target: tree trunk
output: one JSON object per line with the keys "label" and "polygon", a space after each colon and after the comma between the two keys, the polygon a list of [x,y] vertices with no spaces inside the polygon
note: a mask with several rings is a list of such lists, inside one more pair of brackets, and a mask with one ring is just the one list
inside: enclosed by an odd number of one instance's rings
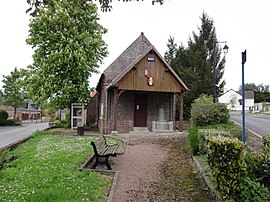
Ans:
{"label": "tree trunk", "polygon": [[18,107],[14,107],[14,112],[13,119],[16,120],[17,108]]}

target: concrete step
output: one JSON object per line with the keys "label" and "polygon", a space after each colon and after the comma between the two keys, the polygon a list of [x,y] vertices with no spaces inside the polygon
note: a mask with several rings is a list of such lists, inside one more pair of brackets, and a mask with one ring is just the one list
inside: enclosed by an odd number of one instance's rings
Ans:
{"label": "concrete step", "polygon": [[149,133],[149,129],[146,127],[135,127],[133,128],[134,132],[135,133]]}

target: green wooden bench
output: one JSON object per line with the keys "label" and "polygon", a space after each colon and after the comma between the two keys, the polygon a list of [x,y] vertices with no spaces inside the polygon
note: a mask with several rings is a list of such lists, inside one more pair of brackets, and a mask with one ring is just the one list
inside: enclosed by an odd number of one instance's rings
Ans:
{"label": "green wooden bench", "polygon": [[93,166],[92,165],[92,169],[95,169],[98,164],[104,164],[106,165],[108,170],[110,170],[112,169],[108,161],[110,156],[115,157],[117,156],[117,153],[119,146],[118,144],[107,144],[105,136],[101,136],[103,137],[97,139],[97,140],[91,142],[91,144],[94,150],[94,154],[95,162]]}

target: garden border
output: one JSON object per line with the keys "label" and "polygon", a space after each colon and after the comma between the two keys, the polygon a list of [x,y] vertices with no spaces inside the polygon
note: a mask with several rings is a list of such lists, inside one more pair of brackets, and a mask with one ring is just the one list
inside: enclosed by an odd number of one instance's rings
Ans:
{"label": "garden border", "polygon": [[217,201],[221,202],[223,201],[220,195],[215,189],[213,184],[207,175],[205,170],[198,160],[195,156],[192,156],[192,159],[197,169],[201,175],[203,179],[209,188],[211,192],[215,197],[217,200]]}

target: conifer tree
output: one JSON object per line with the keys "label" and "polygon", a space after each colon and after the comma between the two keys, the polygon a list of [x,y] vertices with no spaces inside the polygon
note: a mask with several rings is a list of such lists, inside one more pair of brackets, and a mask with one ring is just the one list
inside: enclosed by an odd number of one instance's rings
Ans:
{"label": "conifer tree", "polygon": [[[191,36],[188,40],[188,44],[187,48],[182,45],[175,49],[178,45],[173,41],[171,36],[169,39],[167,45],[169,50],[165,53],[165,57],[167,61],[176,72],[186,84],[191,91],[186,92],[184,96],[184,106],[185,112],[184,114],[185,118],[189,118],[191,103],[202,94],[209,95],[213,95],[213,67],[214,45],[217,40],[216,34],[216,30],[214,26],[214,21],[203,11],[201,18],[200,16],[201,24],[198,28],[198,32],[193,31]],[[223,91],[225,85],[225,81],[223,79],[225,64],[225,57],[221,58],[222,56],[221,51],[221,47],[216,43],[215,53],[216,61],[216,84],[217,96],[219,96]],[[167,56],[172,52],[176,52],[173,58]]]}

